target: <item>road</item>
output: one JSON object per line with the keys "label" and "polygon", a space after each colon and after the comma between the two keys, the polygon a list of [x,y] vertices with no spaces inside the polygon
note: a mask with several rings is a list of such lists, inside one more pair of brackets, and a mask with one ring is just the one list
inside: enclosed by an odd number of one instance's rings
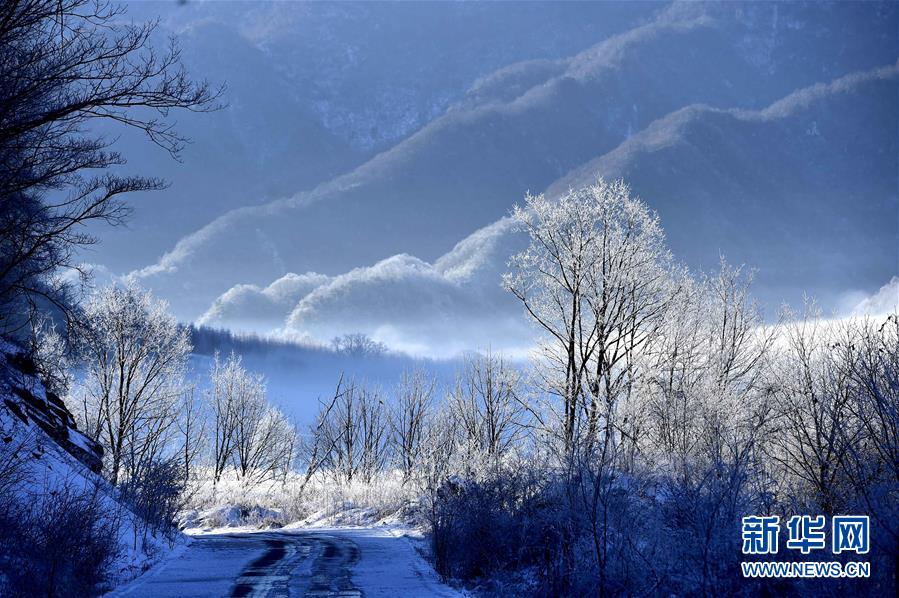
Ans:
{"label": "road", "polygon": [[274,532],[230,533],[195,536],[190,545],[181,552],[158,565],[133,582],[113,592],[111,596],[166,598],[173,597],[340,597],[423,596],[456,597],[460,594],[439,582],[433,570],[405,539],[376,528],[359,529],[295,530]]}

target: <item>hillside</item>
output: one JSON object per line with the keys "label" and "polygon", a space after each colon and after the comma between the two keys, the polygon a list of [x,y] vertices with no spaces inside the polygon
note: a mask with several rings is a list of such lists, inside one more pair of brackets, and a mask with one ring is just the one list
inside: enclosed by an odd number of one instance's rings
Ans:
{"label": "hillside", "polygon": [[93,594],[96,588],[110,587],[133,578],[185,540],[178,532],[168,538],[159,530],[149,530],[146,523],[137,517],[117,490],[101,477],[103,449],[79,430],[67,406],[38,379],[33,362],[15,345],[2,341],[0,345],[0,512],[0,595],[26,595],[46,587],[51,594],[64,587],[66,595]]}
{"label": "hillside", "polygon": [[[259,205],[311,189],[353,169],[421,129],[466,94],[472,83],[496,70],[523,60],[561,58],[580,51],[602,38],[634,26],[659,6],[652,3],[605,3],[601,5],[523,4],[510,13],[502,5],[465,3],[394,4],[361,2],[321,3],[173,2],[158,1],[130,2],[125,19],[161,19],[157,45],[165,45],[167,35],[177,35],[187,69],[216,85],[225,84],[221,110],[179,118],[177,130],[192,141],[183,150],[180,164],[137,132],[124,132],[119,146],[129,161],[170,182],[168,188],[151,196],[135,196],[133,225],[126,231],[104,231],[104,242],[91,261],[99,261],[115,271],[127,271],[153,261],[180,238],[230,209]],[[110,125],[109,136],[123,134]]]}
{"label": "hillside", "polygon": [[[894,104],[898,69],[892,65],[854,74],[794,92],[760,110],[720,109],[696,104],[664,116],[607,153],[564,175],[546,189],[550,196],[588,182],[594,177],[623,178],[659,212],[675,256],[696,269],[714,270],[722,253],[733,263],[759,268],[755,293],[767,304],[769,318],[784,300],[798,305],[804,292],[814,293],[828,306],[837,300],[832,288],[879,288],[894,275],[898,201],[892,177],[897,167],[897,123]],[[529,330],[520,316],[519,306],[499,288],[509,257],[525,245],[506,220],[501,220],[474,233],[433,262],[403,253],[333,277],[287,276],[265,288],[239,285],[220,296],[203,316],[204,323],[275,331],[286,323],[290,331],[314,335],[360,331],[409,350],[451,351],[467,342],[513,350],[526,346]],[[864,255],[864,265],[850,265]],[[809,254],[823,257],[812,263]]]}
{"label": "hillside", "polygon": [[[185,318],[197,318],[215,297],[237,283],[267,284],[289,272],[315,271],[330,276],[404,252],[430,262],[450,250],[459,239],[502,216],[528,190],[541,191],[571,171],[609,152],[657,120],[693,104],[703,104],[722,109],[760,109],[802,87],[894,62],[897,52],[886,31],[896,18],[894,7],[829,6],[820,9],[797,5],[778,7],[689,4],[662,10],[650,21],[561,60],[531,61],[502,69],[478,81],[466,97],[416,133],[352,171],[312,190],[260,206],[249,206],[226,213],[180,241],[156,263],[135,272],[145,283],[172,295],[175,309]],[[822,113],[817,124],[842,135],[852,133],[829,122],[841,113]],[[714,162],[714,169],[738,179],[737,163]],[[753,137],[751,151],[761,152],[779,140]],[[829,137],[834,152],[849,138]],[[689,199],[699,210],[704,198]]]}

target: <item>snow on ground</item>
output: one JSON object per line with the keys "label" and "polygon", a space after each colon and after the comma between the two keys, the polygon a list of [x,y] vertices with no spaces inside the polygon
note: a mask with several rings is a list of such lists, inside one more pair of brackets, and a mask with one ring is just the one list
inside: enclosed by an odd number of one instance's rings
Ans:
{"label": "snow on ground", "polygon": [[396,528],[377,528],[339,529],[328,532],[351,539],[359,547],[362,557],[354,571],[353,578],[367,597],[386,596],[461,596],[460,592],[441,583],[434,569],[422,557],[409,537],[399,534]]}
{"label": "snow on ground", "polygon": [[465,595],[440,582],[435,572],[398,528],[389,526],[349,528],[310,528],[293,526],[279,531],[242,532],[215,530],[196,533],[187,547],[173,554],[142,577],[110,594],[116,597],[198,597],[231,595],[276,596],[389,596],[452,597]]}
{"label": "snow on ground", "polygon": [[[109,517],[118,519],[118,540],[121,550],[111,569],[110,584],[115,585],[133,579],[172,551],[184,546],[188,538],[177,533],[171,541],[159,535],[148,535],[145,543],[143,537],[136,538],[140,520],[119,501],[117,492],[110,484],[65,450],[32,420],[24,421],[11,410],[21,403],[12,388],[25,388],[37,399],[46,401],[46,389],[37,377],[18,371],[9,361],[8,356],[20,350],[6,341],[0,341],[0,410],[0,436],[3,440],[2,450],[14,450],[22,461],[26,478],[14,489],[19,503],[35,508],[64,488],[77,492],[96,493]],[[86,451],[90,449],[81,433],[71,428],[67,433],[68,440]]]}
{"label": "snow on ground", "polygon": [[460,596],[457,591],[441,583],[425,556],[427,547],[417,515],[415,491],[403,486],[401,476],[388,475],[370,484],[345,484],[320,475],[300,490],[301,476],[246,488],[234,479],[222,479],[214,486],[208,481],[200,482],[193,493],[195,507],[181,514],[181,526],[191,539],[188,548],[176,553],[141,577],[115,592],[113,596],[215,596],[220,595],[299,596]]}

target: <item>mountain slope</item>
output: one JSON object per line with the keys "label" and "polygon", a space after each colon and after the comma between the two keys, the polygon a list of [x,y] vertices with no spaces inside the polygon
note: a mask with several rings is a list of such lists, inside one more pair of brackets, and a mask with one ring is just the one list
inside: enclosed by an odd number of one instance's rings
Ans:
{"label": "mountain slope", "polygon": [[[309,192],[260,206],[231,211],[185,238],[155,264],[135,273],[147,283],[170,297],[181,317],[196,318],[215,297],[239,281],[265,285],[289,271],[314,271],[332,275],[406,251],[430,262],[449,250],[458,239],[501,216],[528,190],[542,190],[575,168],[610,151],[658,118],[692,104],[758,109],[802,86],[823,78],[821,72],[839,76],[877,58],[881,64],[895,60],[896,48],[886,29],[897,20],[894,6],[783,6],[689,5],[664,10],[653,21],[611,38],[560,63],[532,62],[505,69],[481,81],[465,100],[403,142],[353,171]],[[736,168],[736,164],[719,164],[722,170]],[[882,35],[869,35],[872,27]]]}
{"label": "mountain slope", "polygon": [[[625,178],[660,214],[675,256],[697,269],[716,269],[721,252],[732,262],[759,268],[755,293],[767,304],[769,317],[784,299],[797,304],[805,291],[818,295],[826,306],[835,306],[835,290],[875,290],[897,272],[895,240],[899,234],[899,200],[896,189],[899,120],[896,113],[897,65],[890,65],[802,89],[760,110],[720,109],[695,104],[661,118],[614,149],[554,182],[546,191],[553,197],[596,177]],[[238,327],[253,315],[266,314],[255,325],[270,330],[286,326],[297,333],[327,338],[328,334],[362,331],[396,347],[406,347],[428,354],[451,354],[465,345],[517,349],[527,345],[530,333],[518,307],[499,285],[509,257],[526,243],[505,218],[467,237],[434,263],[402,254],[323,280],[313,291],[306,288],[278,304],[264,290],[241,287],[222,296],[203,318],[218,325]],[[266,309],[248,308],[265,301]],[[243,293],[255,296],[248,302]]]}
{"label": "mountain slope", "polygon": [[732,261],[760,268],[759,282],[776,305],[785,298],[797,302],[804,290],[832,303],[835,289],[878,288],[897,271],[896,240],[899,236],[899,201],[896,174],[899,170],[896,64],[802,89],[760,111],[720,110],[702,106],[687,107],[658,121],[611,152],[580,167],[547,189],[555,195],[570,187],[584,184],[597,175],[624,179],[659,212],[676,256],[695,267],[714,268],[722,252]]}
{"label": "mountain slope", "polygon": [[171,182],[167,190],[132,197],[135,212],[128,229],[98,229],[97,235],[105,241],[85,258],[119,272],[136,268],[155,258],[180,238],[228,210],[247,205],[259,205],[312,188],[352,169],[417,131],[465,94],[473,81],[513,62],[532,59],[556,59],[579,51],[611,33],[626,30],[658,7],[651,3],[605,3],[601,5],[521,4],[513,11],[494,3],[452,3],[179,2],[149,0],[129,3],[125,20],[161,20],[155,46],[164,47],[170,34],[177,36],[190,75],[226,85],[223,109],[214,113],[177,115],[177,130],[194,141],[184,149],[180,165],[143,137],[110,124],[102,129],[131,163],[122,170],[160,176]]}

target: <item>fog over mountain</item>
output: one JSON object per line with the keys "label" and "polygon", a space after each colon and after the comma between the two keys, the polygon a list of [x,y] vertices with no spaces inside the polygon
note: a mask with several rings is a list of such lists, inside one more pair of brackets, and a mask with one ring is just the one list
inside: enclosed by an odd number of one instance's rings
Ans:
{"label": "fog over mountain", "polygon": [[212,81],[227,80],[227,109],[179,123],[194,140],[179,165],[133,139],[132,161],[148,158],[173,183],[166,191],[138,200],[131,230],[114,234],[86,258],[120,276],[129,274],[170,301],[179,318],[229,328],[327,339],[357,330],[413,354],[444,356],[488,346],[514,352],[526,348],[532,335],[520,310],[498,285],[507,259],[524,244],[504,216],[529,191],[555,195],[598,176],[624,179],[660,216],[675,257],[694,269],[714,269],[720,256],[758,269],[756,291],[771,318],[782,301],[798,302],[805,291],[816,295],[826,309],[852,310],[865,301],[889,304],[889,281],[899,273],[898,85],[896,35],[899,13],[895,4],[589,4],[522,4],[517,11],[491,4],[338,4],[140,3],[130,8],[137,18],[160,13],[164,27],[180,35],[188,64]]}
{"label": "fog over mountain", "polygon": [[443,113],[451,103],[461,99],[475,82],[497,69],[523,60],[561,58],[579,51],[611,33],[626,30],[660,6],[652,3],[573,6],[524,3],[511,12],[497,4],[441,3],[393,5],[388,3],[208,2],[161,0],[129,3],[125,19],[160,19],[159,44],[170,34],[177,35],[187,67],[214,84],[226,83],[225,109],[214,113],[178,118],[178,130],[194,140],[184,151],[182,164],[172,163],[167,154],[135,134],[126,133],[119,143],[131,162],[172,182],[167,192],[134,199],[136,212],[128,231],[103,231],[102,261],[117,271],[128,271],[156,259],[179,239],[232,208],[260,204],[308,190],[358,166],[380,151],[386,150]]}

